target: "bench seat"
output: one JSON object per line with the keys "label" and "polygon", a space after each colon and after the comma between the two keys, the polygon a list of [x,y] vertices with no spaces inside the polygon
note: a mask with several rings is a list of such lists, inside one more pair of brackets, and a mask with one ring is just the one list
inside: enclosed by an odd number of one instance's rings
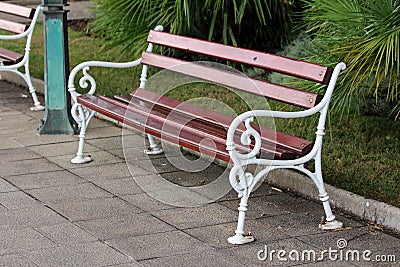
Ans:
{"label": "bench seat", "polygon": [[[226,136],[229,126],[233,120],[231,117],[196,106],[186,103],[139,88],[132,93],[130,97],[124,96],[117,96],[113,99],[100,95],[95,96],[88,94],[78,97],[78,103],[115,120],[130,126],[138,130],[152,135],[168,141],[228,162],[230,161],[230,157],[226,147]],[[293,159],[306,155],[312,148],[313,142],[270,129],[252,124],[252,126],[260,132],[263,143],[259,156],[262,158],[275,159]],[[235,136],[239,141],[241,135],[245,130],[244,124],[242,127],[238,127]],[[238,145],[237,149],[242,152],[249,152],[249,148]],[[211,139],[214,143],[201,142],[205,137]],[[178,134],[176,124],[180,125]],[[172,111],[174,116],[170,116]]]}

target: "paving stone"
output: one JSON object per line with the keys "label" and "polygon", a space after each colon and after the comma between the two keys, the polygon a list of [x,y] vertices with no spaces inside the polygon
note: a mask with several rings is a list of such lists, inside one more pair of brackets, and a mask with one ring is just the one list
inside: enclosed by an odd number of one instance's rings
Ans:
{"label": "paving stone", "polygon": [[87,140],[110,137],[115,136],[121,136],[122,132],[120,127],[115,127],[117,126],[110,125],[106,127],[96,128],[92,128],[90,124],[86,132],[86,140]]}
{"label": "paving stone", "polygon": [[21,191],[11,191],[13,192],[8,192],[0,193],[0,203],[8,209],[10,210],[13,209],[17,209],[32,208],[42,204],[38,201],[25,193]]}
{"label": "paving stone", "polygon": [[90,183],[83,183],[81,184],[67,185],[54,187],[50,187],[34,189],[27,190],[27,192],[43,202],[48,203],[57,203],[61,202],[63,203],[72,201],[76,201],[88,199],[95,199],[100,198],[111,197],[112,195],[104,190]]}
{"label": "paving stone", "polygon": [[125,160],[125,156],[124,151],[122,148],[119,148],[115,149],[107,149],[107,152],[117,157]]}
{"label": "paving stone", "polygon": [[104,151],[96,151],[90,154],[92,154],[92,161],[88,163],[82,164],[74,164],[69,161],[74,157],[75,157],[75,154],[66,155],[62,156],[48,157],[48,160],[62,167],[62,168],[70,170],[70,169],[79,168],[86,168],[92,166],[97,166],[123,162],[123,160],[111,154]]}
{"label": "paving stone", "polygon": [[109,266],[134,261],[130,257],[123,254],[111,247],[101,242],[93,242],[91,243],[79,244],[75,246],[61,247],[56,247],[32,251],[28,251],[23,254],[39,266],[44,266],[42,267],[51,266]]}
{"label": "paving stone", "polygon": [[77,140],[75,136],[71,135],[44,135],[34,134],[30,134],[25,136],[19,136],[14,138],[13,140],[24,146],[28,147],[33,146],[48,144],[53,144],[67,142],[75,141]]}
{"label": "paving stone", "polygon": [[116,198],[94,198],[96,199],[73,200],[65,201],[52,204],[52,207],[57,211],[62,214],[70,220],[74,221],[78,221],[94,219],[114,217],[117,216],[121,216],[129,214],[134,214],[142,212],[142,210],[120,199]]}
{"label": "paving stone", "polygon": [[287,214],[275,216],[267,217],[263,217],[259,219],[259,222],[266,224],[266,225],[274,227],[281,230],[286,233],[292,236],[297,236],[315,234],[322,233],[320,232],[324,231],[318,228],[318,224],[320,223],[323,212],[319,215],[314,213],[305,213]]}
{"label": "paving stone", "polygon": [[[213,165],[208,168],[204,170],[197,172],[190,172],[182,170],[180,171],[161,174],[165,179],[171,182],[181,186],[191,187],[200,186],[205,186],[214,182],[219,182],[221,187],[225,189],[223,193],[219,194],[222,196],[226,194],[231,188],[229,181],[228,173],[222,171],[224,171],[220,166]],[[218,185],[214,186],[218,188]]]}
{"label": "paving stone", "polygon": [[152,212],[153,215],[172,225],[173,225],[179,229],[184,229],[203,226],[219,224],[221,223],[232,222],[237,220],[237,216],[236,212],[234,212],[221,205],[216,203],[206,205],[197,207],[183,208],[179,208]]}
{"label": "paving stone", "polygon": [[[76,154],[78,147],[78,143],[76,142],[63,142],[65,143],[47,144],[46,144],[38,146],[32,146],[28,148],[30,150],[45,157],[51,157],[68,155],[72,155]],[[95,151],[99,151],[99,149],[89,144],[85,144],[85,152],[89,153]]]}
{"label": "paving stone", "polygon": [[[151,160],[147,159],[139,160],[132,161],[131,159],[127,158],[128,166],[131,168],[136,168],[138,167],[152,173],[156,173],[160,174],[170,172],[176,172],[180,170],[174,166],[170,164],[166,158],[152,158]],[[132,167],[130,166],[133,165]]]}
{"label": "paving stone", "polygon": [[226,257],[225,258],[216,251],[207,251],[201,252],[191,253],[159,258],[142,261],[139,262],[145,266],[150,266],[154,267],[158,266],[162,267],[163,266],[181,266],[202,267],[207,266],[230,267],[243,267],[243,265],[237,262],[231,260]]}
{"label": "paving stone", "polygon": [[[227,239],[235,234],[235,231],[237,226],[237,222],[233,223],[218,224],[214,225],[187,229],[183,231],[192,236],[213,247],[218,248],[223,248],[232,247],[235,246],[227,242]],[[291,237],[280,230],[270,226],[269,227],[254,220],[246,220],[245,225],[245,231],[253,234],[255,238],[255,242],[260,243],[267,244],[274,241],[278,240],[287,239]]]}
{"label": "paving stone", "polygon": [[66,185],[74,185],[83,183],[87,183],[87,181],[65,170],[60,170],[62,171],[57,171],[27,174],[7,177],[6,180],[22,189],[34,189],[48,187],[52,187]]}
{"label": "paving stone", "polygon": [[149,175],[150,173],[142,169],[138,168],[133,169],[129,170],[125,162],[119,162],[121,163],[106,164],[94,166],[90,166],[85,164],[85,166],[81,168],[70,169],[70,173],[71,172],[87,180],[94,182],[102,180],[124,178],[128,178],[126,177]]}
{"label": "paving stone", "polygon": [[308,212],[319,211],[323,209],[322,204],[317,204],[297,195],[286,192],[284,193],[279,193],[267,196],[264,198],[270,203],[272,203],[281,209],[287,211],[291,213],[299,213]]}
{"label": "paving stone", "polygon": [[13,161],[20,161],[29,159],[33,159],[42,158],[42,156],[24,147],[19,147],[21,148],[17,148],[0,150],[0,161],[8,161],[6,162]]}
{"label": "paving stone", "polygon": [[25,227],[38,227],[59,224],[66,222],[65,218],[61,216],[47,207],[41,205],[37,205],[29,208],[25,208],[9,210],[1,213],[0,216],[0,225],[5,225],[18,228]]}
{"label": "paving stone", "polygon": [[130,134],[132,135],[127,136],[125,140],[126,141],[122,141],[124,140],[122,135],[107,137],[102,137],[100,138],[87,140],[87,143],[104,150],[114,149],[126,147],[138,147],[140,146],[145,147],[145,137],[134,134]]}
{"label": "paving stone", "polygon": [[[269,185],[266,183],[260,183],[252,192],[250,196],[250,198],[272,195],[281,193],[279,190],[279,192],[275,190]],[[233,200],[237,201],[237,208],[241,200],[238,197],[238,193],[234,190],[233,189],[217,201],[221,202],[221,203],[228,200]]]}
{"label": "paving stone", "polygon": [[99,187],[115,195],[121,195],[134,194],[143,193],[143,191],[136,183],[133,178],[129,177],[130,178],[126,178],[107,180],[103,180],[93,181],[93,183],[97,185]]}
{"label": "paving stone", "polygon": [[1,178],[0,179],[0,193],[16,191],[19,191],[19,189],[11,184],[5,180]]}
{"label": "paving stone", "polygon": [[[253,219],[271,216],[289,214],[288,211],[282,209],[282,206],[279,206],[275,203],[269,201],[268,196],[261,196],[259,197],[253,197],[249,199],[248,204],[248,210],[246,213],[246,218]],[[230,201],[226,201],[220,202],[220,204],[229,208],[236,211],[238,210],[240,202],[239,200],[232,200]]]}
{"label": "paving stone", "polygon": [[36,173],[52,171],[60,170],[62,168],[46,159],[42,158],[36,159],[29,159],[21,161],[4,162],[0,162],[0,170],[3,177],[7,177],[15,175],[25,174],[32,173]]}
{"label": "paving stone", "polygon": [[180,231],[170,231],[166,233],[159,233],[139,236],[109,240],[108,243],[110,244],[137,260],[141,260],[159,257],[171,256],[186,253],[195,253],[212,249],[194,238]]}
{"label": "paving stone", "polygon": [[65,223],[52,225],[48,226],[44,226],[35,228],[35,230],[42,234],[44,236],[51,240],[55,243],[60,246],[73,246],[77,244],[88,243],[93,242],[98,240],[98,238],[89,233],[85,230],[70,222]]}
{"label": "paving stone", "polygon": [[173,206],[159,201],[146,193],[139,193],[141,194],[124,195],[120,197],[129,203],[130,203],[134,205],[147,212],[154,211],[177,208]]}
{"label": "paving stone", "polygon": [[15,253],[27,250],[41,249],[55,247],[56,244],[33,229],[31,228],[15,228],[7,226],[0,225],[0,255],[8,253]]}
{"label": "paving stone", "polygon": [[175,228],[160,220],[148,214],[141,213],[139,214],[128,214],[115,217],[110,217],[106,218],[82,221],[78,222],[81,227],[90,232],[101,240],[105,240],[109,239],[131,237],[129,236],[145,235],[154,233],[167,232],[176,230]]}
{"label": "paving stone", "polygon": [[[203,186],[199,186],[189,187],[178,185],[169,181],[161,174],[153,174],[155,175],[141,176],[133,176],[133,178],[140,188],[145,192],[160,201],[177,207],[182,207],[197,206],[216,201],[220,196],[224,194],[227,189],[227,184],[222,185],[216,181],[215,184],[207,184]],[[211,193],[207,193],[207,188],[214,186],[216,187],[221,186],[221,190],[211,190]]]}
{"label": "paving stone", "polygon": [[[4,138],[6,141],[4,142],[0,142],[0,150],[10,149],[19,148],[23,148],[23,145],[13,140],[8,138]],[[2,135],[4,137],[3,132]]]}
{"label": "paving stone", "polygon": [[22,113],[17,113],[17,114],[6,116],[8,117],[0,117],[0,131],[10,129],[12,129],[21,125],[29,125],[33,123],[37,123],[36,121],[34,122],[33,118]]}
{"label": "paving stone", "polygon": [[1,266],[12,267],[18,267],[22,266],[27,267],[31,267],[38,266],[36,265],[25,257],[19,254],[11,253],[13,254],[10,254],[0,255],[0,262]]}
{"label": "paving stone", "polygon": [[126,263],[114,265],[110,265],[109,267],[142,267],[144,266],[140,263],[135,261],[127,263]]}

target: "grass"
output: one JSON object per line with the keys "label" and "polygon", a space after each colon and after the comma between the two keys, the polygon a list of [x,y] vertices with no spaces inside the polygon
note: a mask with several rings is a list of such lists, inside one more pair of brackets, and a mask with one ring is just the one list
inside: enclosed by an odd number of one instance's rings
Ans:
{"label": "grass", "polygon": [[[324,180],[330,184],[355,193],[400,207],[400,123],[381,117],[354,115],[346,118],[330,117],[324,142],[323,155],[323,162]],[[83,61],[90,60],[116,60],[120,61],[129,60],[120,56],[116,50],[98,51],[102,46],[102,39],[89,37],[83,33],[70,30],[69,35],[70,65],[72,67]],[[120,94],[127,94],[139,85],[140,68],[132,69],[120,69],[114,70],[97,68],[91,70],[91,74],[98,79],[98,93],[107,95]],[[197,86],[198,91],[185,85],[170,93],[175,97],[183,99],[190,99],[196,96],[200,90],[201,96],[210,97],[221,97],[238,112],[244,111],[247,107],[238,100],[238,96],[218,88],[210,94],[205,91],[205,86]],[[31,71],[32,76],[43,79],[43,27],[39,24],[35,31],[32,44]],[[313,139],[315,129],[307,127],[307,121],[296,121],[288,123],[276,120],[277,129]],[[9,44],[0,41],[0,46],[13,49],[23,49],[23,42],[13,42]]]}

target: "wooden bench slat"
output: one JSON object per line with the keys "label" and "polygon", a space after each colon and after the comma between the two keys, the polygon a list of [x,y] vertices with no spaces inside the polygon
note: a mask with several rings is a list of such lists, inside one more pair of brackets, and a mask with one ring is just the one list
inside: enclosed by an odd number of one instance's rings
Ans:
{"label": "wooden bench slat", "polygon": [[25,32],[28,28],[29,26],[24,24],[0,19],[0,29],[10,32],[18,34]]}
{"label": "wooden bench slat", "polygon": [[[204,125],[210,124],[213,127],[222,127],[227,130],[233,119],[230,117],[210,110],[206,110],[200,107],[186,103],[143,89],[139,88],[131,93],[134,98],[151,103],[152,105],[161,107],[169,111],[174,110],[175,113],[180,112],[180,113],[189,114],[194,117],[198,117],[202,120]],[[295,152],[298,155],[304,155],[309,152],[312,147],[313,142],[264,127],[260,127],[254,124],[253,126],[261,135],[264,142],[274,143],[279,148]],[[132,99],[115,96],[124,102]],[[244,124],[238,129],[245,131]],[[226,132],[223,137],[226,138]]]}
{"label": "wooden bench slat", "polygon": [[189,62],[148,52],[143,52],[141,63],[161,68],[168,69],[177,73],[183,74],[221,85],[237,89],[246,92],[266,97],[275,100],[301,107],[306,108],[311,108],[318,104],[323,96],[293,88],[275,84],[251,78],[232,72],[201,65],[197,63]]}
{"label": "wooden bench slat", "polygon": [[13,51],[11,51],[7,49],[0,47],[0,58],[1,58],[9,63],[13,63],[13,64],[18,62],[22,59],[24,55],[22,54],[17,53]]}
{"label": "wooden bench slat", "polygon": [[201,54],[221,59],[248,65],[282,73],[301,78],[325,84],[329,82],[333,69],[329,67],[322,66],[311,63],[270,54],[221,44],[208,42],[204,40],[182,36],[175,35],[164,32],[151,30],[148,38],[148,42],[159,45],[182,50]]}
{"label": "wooden bench slat", "polygon": [[[135,112],[127,112],[127,106],[123,107],[119,105],[115,105],[112,101],[107,101],[103,98],[96,97],[91,95],[83,95],[78,98],[78,102],[98,112],[141,131],[157,137],[165,140],[196,151],[200,152],[199,143],[204,137],[200,134],[188,133],[182,130],[177,137],[175,133],[171,134],[166,131],[168,128],[164,126],[164,122],[169,122],[155,117],[149,117],[148,110],[135,106]],[[220,143],[216,143],[216,149],[212,149],[206,146],[202,147],[201,149],[203,153],[214,156],[225,161],[229,161],[229,155],[224,148],[226,144]]]}
{"label": "wooden bench slat", "polygon": [[[184,114],[192,120],[196,118],[199,122],[200,127],[202,127],[203,131],[206,131],[205,127],[209,128],[209,132],[214,132],[218,129],[222,129],[221,133],[221,137],[224,141],[226,137],[226,131],[233,119],[228,116],[185,103],[163,96],[154,93],[143,89],[137,89],[134,94],[133,98],[129,98],[121,96],[116,96],[116,98],[128,104],[141,101],[149,103],[149,107],[153,107],[154,110],[164,109],[167,113],[173,111],[173,115],[168,118],[171,119],[177,117],[178,113]],[[263,142],[263,146],[276,151],[281,154],[286,153],[294,154],[294,157],[305,155],[307,153],[312,149],[313,142],[270,129],[253,124],[254,129],[261,133],[261,137]],[[243,124],[238,129],[238,136],[246,130]],[[238,137],[238,143],[240,143],[239,139]]]}
{"label": "wooden bench slat", "polygon": [[35,9],[27,7],[17,5],[1,2],[0,3],[0,12],[18,16],[21,17],[29,19],[32,19],[34,15],[35,11]]}
{"label": "wooden bench slat", "polygon": [[[152,108],[152,105],[146,105],[135,103],[124,97],[125,103],[99,95],[95,96],[87,95],[78,97],[78,102],[107,116],[131,126],[136,129],[153,135],[179,145],[213,156],[225,161],[229,161],[229,154],[225,148],[226,129],[221,126],[217,128],[211,125],[207,125],[203,123],[194,121],[196,118],[186,114],[186,118],[183,113],[181,119],[174,114],[174,120],[166,119],[170,115],[169,111]],[[269,143],[264,143],[261,156],[265,158],[286,159],[292,159],[301,155],[290,151],[275,147]],[[200,142],[206,138],[212,139],[215,145],[208,145]],[[238,146],[238,150],[244,152],[249,152],[250,148],[242,146]],[[242,132],[238,132],[237,139],[239,139]],[[178,133],[176,129],[180,129]]]}

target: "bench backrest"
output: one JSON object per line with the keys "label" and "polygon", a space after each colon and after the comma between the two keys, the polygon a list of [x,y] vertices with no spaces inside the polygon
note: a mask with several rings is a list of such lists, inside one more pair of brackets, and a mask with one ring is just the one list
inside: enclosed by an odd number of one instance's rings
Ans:
{"label": "bench backrest", "polygon": [[[36,10],[33,8],[25,7],[17,5],[0,2],[0,12],[3,13],[23,18],[30,20],[33,19]],[[29,25],[4,19],[0,19],[0,29],[10,32],[18,34],[25,32],[28,29]]]}
{"label": "bench backrest", "polygon": [[[333,72],[332,68],[319,65],[307,62],[261,52],[215,43],[193,38],[186,37],[153,30],[149,32],[148,41],[153,44],[195,53],[250,66],[267,70],[281,73],[292,76],[327,85]],[[173,71],[215,83],[286,103],[305,108],[312,108],[320,102],[323,96],[302,90],[247,77],[239,74],[214,68],[193,62],[190,62],[149,52],[144,52],[142,56],[142,64],[168,69],[172,68]]]}

